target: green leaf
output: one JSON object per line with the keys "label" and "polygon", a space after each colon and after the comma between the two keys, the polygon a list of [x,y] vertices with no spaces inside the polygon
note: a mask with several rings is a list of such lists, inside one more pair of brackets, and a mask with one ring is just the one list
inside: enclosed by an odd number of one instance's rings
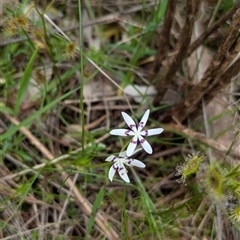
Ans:
{"label": "green leaf", "polygon": [[10,107],[2,106],[0,104],[0,112],[4,113],[13,114],[14,114],[14,113],[13,109],[9,108]]}
{"label": "green leaf", "polygon": [[94,202],[92,209],[92,211],[89,221],[88,220],[87,231],[85,237],[86,240],[88,239],[88,236],[90,233],[94,224],[94,223],[96,216],[98,210],[101,204],[102,200],[104,196],[104,186],[102,186],[102,187],[98,193]]}
{"label": "green leaf", "polygon": [[16,100],[15,105],[15,114],[18,114],[20,106],[27,92],[27,91],[32,74],[33,66],[35,60],[37,56],[38,50],[38,48],[36,48],[33,53],[31,57],[29,62],[28,63],[24,72],[24,74],[21,80],[19,89],[18,91]]}

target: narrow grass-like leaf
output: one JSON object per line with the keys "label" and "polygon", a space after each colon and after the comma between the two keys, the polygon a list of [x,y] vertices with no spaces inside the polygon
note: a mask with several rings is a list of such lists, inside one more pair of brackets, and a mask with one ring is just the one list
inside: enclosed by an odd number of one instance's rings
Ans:
{"label": "narrow grass-like leaf", "polygon": [[[78,4],[79,20],[79,45],[82,46],[83,46],[83,35],[82,22],[83,18],[82,13],[82,7],[81,2],[82,1],[78,0]],[[82,145],[82,150],[83,154],[85,151],[85,147],[84,149],[85,143],[84,145],[85,133],[85,129],[84,131],[85,125],[85,119],[84,114],[81,114],[82,135],[81,141]],[[84,70],[83,66],[84,56],[83,48],[81,46],[79,50],[80,58],[80,73],[81,79],[84,79],[84,75],[83,74]],[[80,93],[79,103],[81,111],[84,112],[84,105],[83,101],[84,95],[83,90],[84,92],[84,81],[81,81],[80,84],[81,84]]]}
{"label": "narrow grass-like leaf", "polygon": [[98,210],[101,204],[102,200],[104,196],[104,187],[103,185],[97,195],[92,208],[92,212],[90,218],[88,222],[87,229],[87,231],[84,239],[87,240],[90,233],[94,224],[94,223],[96,216]]}
{"label": "narrow grass-like leaf", "polygon": [[0,106],[0,112],[4,113],[13,114],[14,114],[13,108],[12,110],[11,108],[4,106]]}
{"label": "narrow grass-like leaf", "polygon": [[[161,217],[158,215],[156,215],[157,212],[156,208],[152,200],[148,194],[145,188],[140,179],[133,168],[131,169],[138,184],[139,190],[139,191],[141,194],[142,201],[145,206],[147,210],[149,225],[150,226],[149,231],[151,232],[152,236],[152,237],[157,236],[158,236],[158,239],[164,239],[165,237],[165,235]],[[155,215],[158,217],[153,216]]]}
{"label": "narrow grass-like leaf", "polygon": [[15,114],[18,114],[20,106],[23,100],[26,95],[29,84],[31,78],[33,67],[34,62],[37,56],[38,50],[38,48],[36,48],[33,53],[31,57],[29,62],[28,63],[26,68],[25,69],[23,77],[21,79],[20,86],[18,91],[16,100],[15,105]]}

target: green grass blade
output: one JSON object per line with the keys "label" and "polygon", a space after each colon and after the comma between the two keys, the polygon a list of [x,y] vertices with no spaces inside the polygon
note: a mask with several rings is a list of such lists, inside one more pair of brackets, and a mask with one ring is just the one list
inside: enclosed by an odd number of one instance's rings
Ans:
{"label": "green grass blade", "polygon": [[152,200],[148,194],[145,188],[140,179],[136,173],[134,169],[131,169],[138,184],[139,190],[139,191],[141,194],[142,201],[144,204],[147,210],[147,216],[149,223],[151,233],[153,238],[157,235],[158,238],[156,239],[162,240],[160,239],[165,239],[164,230],[162,220],[160,216],[156,214],[157,212],[156,208]]}
{"label": "green grass blade", "polygon": [[32,75],[33,65],[37,56],[38,50],[38,48],[36,48],[33,53],[30,59],[24,72],[24,74],[21,80],[19,89],[18,91],[16,100],[15,105],[15,113],[18,114],[20,106],[23,100],[26,95],[30,80]]}
{"label": "green grass blade", "polygon": [[103,185],[97,195],[92,208],[92,213],[88,222],[87,229],[87,231],[84,239],[87,240],[90,233],[94,224],[94,223],[96,216],[98,210],[100,206],[104,196],[104,187]]}

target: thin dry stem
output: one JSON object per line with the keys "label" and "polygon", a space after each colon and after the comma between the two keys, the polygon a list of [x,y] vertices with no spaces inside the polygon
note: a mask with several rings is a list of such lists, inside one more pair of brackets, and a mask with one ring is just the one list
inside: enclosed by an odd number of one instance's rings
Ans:
{"label": "thin dry stem", "polygon": [[152,81],[156,76],[157,72],[159,72],[160,71],[163,59],[165,58],[169,49],[170,35],[172,24],[177,3],[177,0],[171,0],[173,1],[168,1],[168,3],[164,20],[162,28],[160,34],[159,32],[159,37],[158,50],[156,55],[155,60],[153,63],[152,70],[150,73],[149,80]]}
{"label": "thin dry stem", "polygon": [[203,43],[207,38],[208,37],[221,26],[221,25],[226,23],[228,19],[230,19],[234,14],[240,7],[240,2],[238,3],[236,3],[236,5],[232,7],[229,11],[224,14],[214,23],[205,30],[193,43],[192,42],[188,50],[187,56],[189,57],[202,43],[203,45]]}
{"label": "thin dry stem", "polygon": [[181,65],[182,61],[185,57],[187,53],[187,50],[189,46],[191,39],[194,22],[195,5],[195,1],[191,0],[188,0],[186,4],[186,17],[185,24],[181,31],[180,36],[180,38],[176,46],[175,52],[176,51],[178,50],[177,55],[170,58],[168,66],[168,69],[165,76],[162,79],[160,76],[160,72],[159,72],[157,77],[156,78],[156,84],[157,94],[154,100],[154,106],[158,106],[166,91],[170,85],[174,76]]}
{"label": "thin dry stem", "polygon": [[[240,10],[238,10],[232,23],[229,29],[229,31],[225,39],[222,43],[217,52],[212,62],[206,71],[204,75],[199,84],[192,87],[188,94],[183,101],[175,105],[173,109],[173,118],[178,120],[179,122],[183,122],[190,114],[195,117],[197,114],[201,112],[201,100],[204,97],[206,104],[213,98],[220,89],[225,87],[226,85],[230,84],[232,78],[236,76],[239,73],[240,65],[239,59],[235,60],[238,55],[240,46],[239,40],[236,36],[240,27]],[[195,113],[192,112],[195,111]]]}
{"label": "thin dry stem", "polygon": [[226,155],[230,154],[229,155],[234,158],[239,159],[239,154],[237,150],[233,150],[229,153],[228,153],[229,149],[223,145],[219,143],[213,139],[208,138],[206,135],[195,131],[182,125],[172,124],[168,124],[170,125],[165,125],[165,129],[169,129],[171,131],[178,132],[188,137],[192,138],[201,142],[221,152]]}

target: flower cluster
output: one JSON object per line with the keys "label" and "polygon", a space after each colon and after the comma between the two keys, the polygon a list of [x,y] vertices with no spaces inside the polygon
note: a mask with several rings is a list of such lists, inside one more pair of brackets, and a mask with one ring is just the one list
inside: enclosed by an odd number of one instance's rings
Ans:
{"label": "flower cluster", "polygon": [[[131,166],[136,166],[141,168],[145,168],[145,164],[140,161],[136,159],[130,158],[133,155],[143,149],[149,154],[152,154],[153,152],[151,145],[149,143],[144,137],[149,136],[155,135],[159,134],[163,132],[163,128],[158,128],[147,130],[143,130],[149,117],[150,111],[149,108],[144,114],[138,125],[136,124],[132,118],[126,113],[122,111],[122,116],[129,128],[130,129],[115,129],[110,131],[110,135],[123,136],[132,136],[132,139],[129,144],[126,151],[120,152],[118,157],[111,155],[104,161],[113,162],[113,164],[110,169],[108,176],[111,182],[116,171],[117,171],[122,179],[126,182],[130,182],[129,178],[127,174],[127,171],[124,165]],[[138,142],[141,144],[142,148],[136,149]]]}

